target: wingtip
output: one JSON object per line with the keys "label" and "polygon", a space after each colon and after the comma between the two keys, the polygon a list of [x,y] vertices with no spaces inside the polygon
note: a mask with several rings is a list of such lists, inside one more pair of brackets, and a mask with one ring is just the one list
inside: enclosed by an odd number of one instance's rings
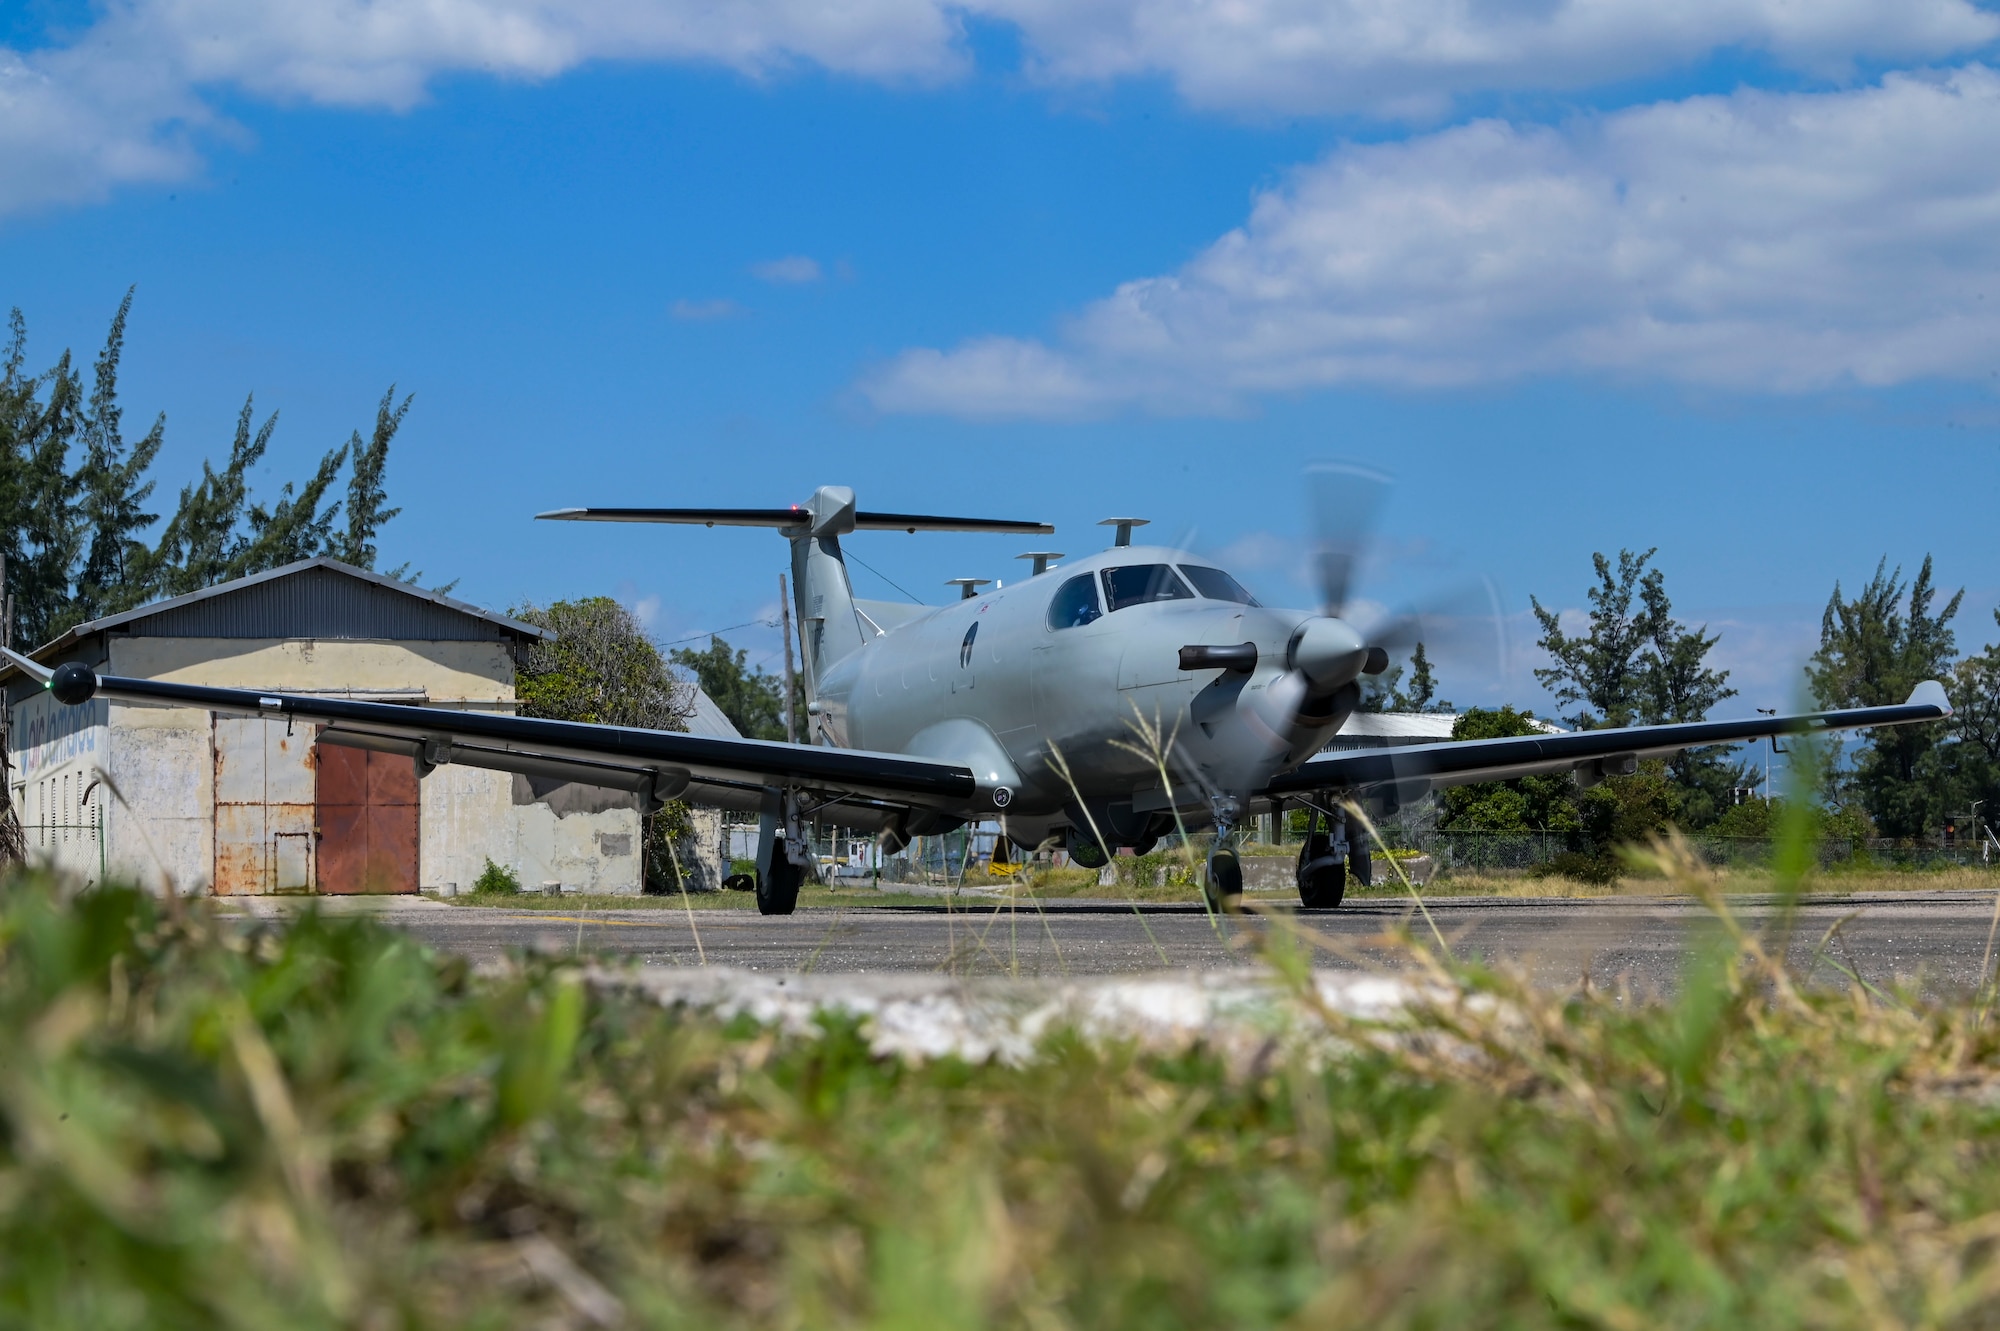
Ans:
{"label": "wingtip", "polygon": [[587,514],[589,510],[585,508],[570,507],[546,511],[535,515],[536,520],[572,520]]}
{"label": "wingtip", "polygon": [[53,670],[9,648],[0,645],[0,659],[20,669],[32,678],[39,680],[45,684],[49,682],[53,675]]}
{"label": "wingtip", "polygon": [[1918,683],[1907,700],[1907,705],[1924,705],[1936,707],[1944,717],[1950,717],[1954,712],[1946,691],[1942,683],[1936,680],[1926,680]]}

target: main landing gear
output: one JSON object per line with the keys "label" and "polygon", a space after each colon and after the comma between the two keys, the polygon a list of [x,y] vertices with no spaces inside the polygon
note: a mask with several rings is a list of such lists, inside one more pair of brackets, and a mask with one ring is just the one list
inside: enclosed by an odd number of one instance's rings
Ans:
{"label": "main landing gear", "polygon": [[808,846],[803,834],[797,796],[794,792],[767,788],[761,813],[755,891],[759,912],[763,915],[789,915],[795,911],[800,887],[806,876],[808,864]]}
{"label": "main landing gear", "polygon": [[1366,848],[1349,845],[1345,816],[1327,817],[1315,807],[1311,812],[1306,839],[1298,856],[1296,876],[1302,906],[1307,909],[1332,909],[1342,904],[1349,878],[1364,886],[1372,884],[1372,860]]}

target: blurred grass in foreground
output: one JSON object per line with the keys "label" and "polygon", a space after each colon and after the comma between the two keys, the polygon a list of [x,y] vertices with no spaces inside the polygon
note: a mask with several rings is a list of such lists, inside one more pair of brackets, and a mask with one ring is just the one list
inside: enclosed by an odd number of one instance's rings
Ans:
{"label": "blurred grass in foreground", "polygon": [[[1447,998],[1391,1032],[1313,1009],[1304,983],[1312,935],[1282,919],[1266,923],[1265,958],[1318,1033],[1238,1066],[1200,1050],[1165,1057],[1055,1033],[1027,1067],[882,1062],[844,1019],[805,1039],[650,1007],[548,959],[482,978],[365,919],[303,916],[282,929],[219,921],[206,908],[106,890],[67,900],[49,879],[23,876],[0,890],[0,1325],[29,1327],[1169,1327],[1991,1326],[2000,1317],[2000,1031],[1988,992],[1969,1004],[1927,1007],[1906,995],[1806,990],[1739,929],[1714,888],[1687,880],[1722,918],[1721,946],[1694,954],[1674,1005],[1633,1008],[1597,992],[1556,995],[1407,946]],[[1693,872],[1662,847],[1669,874]]]}

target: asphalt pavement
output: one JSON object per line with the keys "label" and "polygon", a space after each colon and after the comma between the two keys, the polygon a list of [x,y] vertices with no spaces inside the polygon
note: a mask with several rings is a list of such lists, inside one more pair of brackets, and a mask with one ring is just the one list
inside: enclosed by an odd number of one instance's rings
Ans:
{"label": "asphalt pavement", "polygon": [[[821,908],[769,919],[747,911],[575,911],[456,906],[406,901],[382,916],[433,947],[485,961],[522,949],[601,952],[656,966],[730,965],[750,970],[820,973],[933,972],[967,976],[1011,974],[1044,978],[1237,968],[1255,964],[1254,934],[1272,926],[1253,918],[1215,919],[1199,906],[1070,901],[1012,906],[983,901],[963,905]],[[1400,900],[1353,900],[1336,911],[1302,913],[1295,918],[1326,938],[1317,964],[1334,969],[1397,967],[1408,959],[1389,936],[1406,928],[1430,938],[1432,925],[1456,955],[1521,965],[1539,982],[1569,986],[1586,974],[1599,986],[1625,985],[1638,995],[1671,991],[1693,944],[1719,927],[1709,911],[1686,898],[1446,898],[1429,902],[1430,924]],[[1912,892],[1812,898],[1800,908],[1788,947],[1793,960],[1827,983],[1916,981],[1934,995],[1958,994],[1977,988],[1988,953],[1996,901],[1992,892]],[[1769,898],[1736,898],[1730,907],[1753,930],[1768,927],[1776,910]]]}

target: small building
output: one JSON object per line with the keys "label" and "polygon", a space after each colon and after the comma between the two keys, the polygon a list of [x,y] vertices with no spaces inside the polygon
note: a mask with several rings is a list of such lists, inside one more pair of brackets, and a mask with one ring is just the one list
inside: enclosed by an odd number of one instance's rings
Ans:
{"label": "small building", "polygon": [[[189,709],[94,701],[68,708],[12,667],[0,672],[6,691],[11,792],[30,856],[93,879],[122,878],[163,890],[225,894],[467,891],[489,860],[513,869],[525,887],[559,884],[563,891],[638,893],[644,880],[638,799],[630,794],[453,765],[421,777],[411,757],[316,742],[317,727]],[[318,557],[78,626],[32,654],[45,665],[80,660],[101,673],[202,685],[328,695],[421,707],[513,712],[518,655],[547,630],[330,559]],[[722,877],[712,850],[689,867],[696,877]]]}

